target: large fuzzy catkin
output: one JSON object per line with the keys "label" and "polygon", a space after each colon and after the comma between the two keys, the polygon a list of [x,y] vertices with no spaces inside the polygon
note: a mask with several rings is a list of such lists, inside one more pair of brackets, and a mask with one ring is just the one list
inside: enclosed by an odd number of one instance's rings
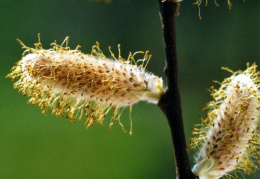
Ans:
{"label": "large fuzzy catkin", "polygon": [[254,173],[258,168],[253,162],[259,162],[259,146],[260,142],[259,135],[259,98],[260,94],[259,89],[260,77],[260,73],[255,70],[257,66],[254,64],[243,72],[233,72],[227,68],[223,68],[234,73],[231,77],[226,79],[222,82],[219,91],[211,87],[210,90],[214,99],[215,100],[206,105],[206,107],[209,111],[206,117],[202,118],[202,124],[200,128],[194,128],[193,133],[197,135],[195,138],[191,139],[190,143],[193,148],[198,148],[196,163],[193,169],[194,174],[201,179],[216,179],[221,177],[224,175],[228,176],[232,170],[235,176],[238,173],[243,173],[247,174]]}
{"label": "large fuzzy catkin", "polygon": [[[92,54],[83,54],[78,50],[79,46],[74,50],[70,50],[68,46],[68,38],[63,42],[66,43],[66,47],[59,46],[56,42],[52,44],[54,48],[47,50],[43,49],[40,42],[36,43],[34,48],[29,48],[19,41],[25,50],[23,57],[7,76],[12,79],[19,78],[19,80],[14,84],[14,88],[18,88],[24,95],[31,97],[27,103],[39,105],[44,113],[49,111],[59,117],[66,117],[74,123],[78,117],[79,121],[85,113],[87,120],[84,124],[88,127],[92,125],[96,122],[102,124],[105,117],[112,108],[114,112],[111,119],[110,127],[118,120],[124,131],[122,123],[120,121],[120,115],[125,106],[130,106],[142,100],[145,100],[152,103],[157,103],[164,91],[161,79],[150,73],[145,72],[145,67],[147,62],[151,56],[146,52],[143,59],[137,60],[133,59],[136,54],[130,54],[126,61],[120,55],[120,48],[118,60],[111,51],[113,60],[106,58],[100,49],[98,44],[93,46]],[[132,128],[129,132],[132,133]]]}

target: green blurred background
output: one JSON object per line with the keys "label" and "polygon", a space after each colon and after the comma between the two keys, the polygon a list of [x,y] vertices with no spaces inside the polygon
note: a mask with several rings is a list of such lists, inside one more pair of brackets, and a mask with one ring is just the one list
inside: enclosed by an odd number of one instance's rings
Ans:
{"label": "green blurred background", "polygon": [[[58,43],[62,42],[66,36],[70,36],[70,45],[73,49],[80,43],[83,52],[89,53],[93,44],[98,40],[105,54],[109,55],[108,46],[112,46],[113,51],[117,53],[117,44],[121,43],[122,56],[127,57],[129,51],[148,50],[154,55],[148,66],[148,70],[159,76],[163,76],[164,56],[161,25],[159,17],[157,0],[116,0],[109,4],[102,2],[94,2],[79,0],[43,0],[39,1],[31,0],[0,0],[0,54],[1,58],[0,75],[0,178],[84,178],[97,179],[101,178],[116,179],[155,179],[159,178],[168,179],[175,178],[174,159],[169,127],[164,116],[157,106],[142,102],[134,106],[132,114],[133,124],[133,136],[123,133],[119,125],[115,125],[111,133],[107,124],[103,127],[97,124],[92,128],[86,130],[83,123],[71,124],[68,120],[50,115],[44,116],[38,107],[26,104],[28,99],[13,89],[11,80],[4,78],[17,61],[21,59],[22,50],[20,45],[16,42],[16,38],[20,38],[26,45],[31,46],[37,41],[37,33],[41,33],[41,40],[44,48],[50,48],[49,44],[56,39]],[[221,81],[230,74],[220,69],[223,65],[235,70],[246,68],[246,62],[256,62],[260,66],[260,0],[251,1],[233,0],[232,10],[228,10],[225,0],[219,1],[220,7],[216,7],[213,0],[209,2],[209,7],[201,7],[202,20],[199,20],[197,6],[193,6],[191,0],[182,2],[177,29],[179,66],[180,70],[180,81],[186,137],[192,137],[191,129],[195,123],[199,123],[199,109],[211,99],[208,93],[205,89],[212,85],[212,79]],[[129,115],[126,109],[122,121],[127,129],[129,129]],[[193,156],[191,152],[190,157],[193,166]],[[256,178],[260,176],[258,171]]]}

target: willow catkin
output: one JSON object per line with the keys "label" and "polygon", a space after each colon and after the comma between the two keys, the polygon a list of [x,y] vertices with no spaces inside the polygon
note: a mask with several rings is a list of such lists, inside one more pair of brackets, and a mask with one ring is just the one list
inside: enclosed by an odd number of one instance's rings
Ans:
{"label": "willow catkin", "polygon": [[[192,4],[200,6],[201,5],[203,1],[205,1],[205,6],[208,6],[208,2],[209,0],[194,0],[196,1]],[[230,10],[232,6],[232,4],[230,0],[226,0],[227,2],[227,4],[229,8]],[[218,6],[219,6],[219,3],[218,5],[217,0],[214,0],[215,5]],[[246,0],[242,0],[244,1]]]}
{"label": "willow catkin", "polygon": [[[205,2],[205,6],[208,6],[208,1],[210,0],[195,0],[195,2],[193,2],[193,5],[197,5],[198,7],[199,12],[198,13],[200,19],[202,19],[200,11],[200,7],[203,2]],[[229,10],[231,10],[232,6],[231,0],[226,0]],[[214,1],[215,5],[218,6],[220,5],[217,3],[219,1],[215,0]],[[244,0],[243,0],[244,2],[246,1]]]}
{"label": "willow catkin", "polygon": [[[81,120],[82,116],[85,115],[87,119],[85,124],[88,128],[96,122],[102,124],[105,117],[112,108],[114,110],[111,121],[110,127],[118,120],[124,131],[124,128],[120,120],[120,115],[125,106],[131,106],[139,101],[144,100],[153,103],[157,103],[164,91],[161,79],[152,74],[145,72],[145,67],[147,62],[151,57],[148,52],[144,53],[144,58],[137,61],[133,59],[136,54],[130,54],[126,61],[120,55],[120,48],[119,51],[119,57],[117,60],[112,52],[111,53],[113,60],[106,58],[100,49],[98,43],[92,48],[92,54],[84,54],[79,51],[77,46],[76,50],[71,50],[67,47],[68,39],[66,37],[66,47],[59,46],[56,42],[52,44],[54,48],[47,50],[43,49],[40,42],[36,43],[36,48],[29,48],[19,41],[25,49],[23,57],[7,76],[13,79],[18,78],[19,80],[14,84],[14,88],[18,88],[24,95],[31,97],[27,103],[39,105],[44,113],[49,111],[59,117],[65,117],[69,119],[74,123],[77,119]],[[132,128],[129,132],[132,133]]]}
{"label": "willow catkin", "polygon": [[205,107],[210,110],[206,117],[202,118],[202,123],[201,128],[194,128],[193,133],[197,135],[195,138],[191,139],[190,144],[193,148],[199,148],[196,159],[196,163],[193,169],[194,174],[201,179],[217,179],[224,175],[228,176],[231,171],[239,172],[249,174],[254,173],[257,168],[253,161],[259,162],[259,146],[260,142],[259,137],[259,94],[260,73],[255,70],[257,66],[254,64],[243,72],[233,72],[227,68],[223,68],[233,73],[233,75],[222,82],[219,90],[217,90],[212,87],[210,88],[214,101],[211,102]]}

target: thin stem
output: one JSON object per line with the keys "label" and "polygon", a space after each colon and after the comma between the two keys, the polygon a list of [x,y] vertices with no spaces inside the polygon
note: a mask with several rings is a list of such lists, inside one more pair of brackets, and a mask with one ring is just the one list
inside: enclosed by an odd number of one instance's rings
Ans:
{"label": "thin stem", "polygon": [[168,121],[171,131],[172,138],[174,149],[176,168],[176,175],[177,179],[194,179],[195,177],[191,171],[188,155],[183,124],[181,102],[179,89],[178,74],[177,52],[176,49],[176,20],[178,15],[179,9],[179,3],[170,2],[166,1],[158,0],[164,37],[165,49],[166,58],[165,65],[165,75],[167,80],[168,88],[165,95],[159,101],[158,105],[164,113]]}

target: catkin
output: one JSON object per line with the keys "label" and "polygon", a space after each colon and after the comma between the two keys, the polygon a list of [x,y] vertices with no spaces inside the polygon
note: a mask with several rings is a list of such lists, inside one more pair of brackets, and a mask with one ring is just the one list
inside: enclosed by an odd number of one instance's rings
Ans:
{"label": "catkin", "polygon": [[[197,5],[198,7],[199,12],[198,13],[200,19],[202,19],[200,11],[200,7],[203,2],[205,2],[205,6],[208,6],[208,1],[210,0],[195,0],[195,2],[193,2],[193,5]],[[230,11],[232,7],[232,4],[230,0],[226,0],[227,2],[227,4]],[[220,6],[217,2],[217,0],[214,0],[214,2],[216,6]],[[246,1],[244,0],[243,0],[244,2]]]}
{"label": "catkin", "polygon": [[[151,57],[148,52],[144,53],[144,58],[139,60],[134,59],[135,54],[130,54],[127,60],[123,59],[120,55],[117,59],[111,51],[113,60],[106,58],[100,49],[98,43],[94,45],[91,54],[84,54],[79,50],[79,46],[73,51],[67,46],[69,38],[65,38],[66,47],[59,46],[56,42],[52,44],[54,48],[47,50],[43,49],[39,40],[34,49],[26,46],[19,40],[25,50],[23,57],[7,76],[13,80],[16,78],[20,79],[14,83],[14,88],[18,88],[25,96],[31,97],[28,103],[40,106],[44,114],[49,111],[59,117],[65,117],[74,122],[78,119],[80,120],[84,114],[87,119],[85,123],[87,127],[91,126],[96,122],[102,124],[105,117],[112,108],[114,112],[111,119],[110,127],[118,120],[124,131],[124,128],[120,120],[120,115],[125,106],[130,106],[142,100],[145,100],[152,103],[157,103],[164,91],[161,79],[150,73],[145,72],[145,67],[147,62]],[[133,131],[130,128],[130,133]]]}
{"label": "catkin", "polygon": [[194,128],[193,133],[197,135],[195,138],[191,139],[190,144],[193,148],[198,148],[197,156],[195,159],[196,163],[193,169],[193,173],[201,179],[216,179],[224,176],[228,176],[230,172],[234,171],[234,176],[238,173],[243,173],[247,174],[254,173],[258,168],[254,163],[254,161],[259,162],[259,146],[260,142],[259,137],[259,98],[260,94],[259,89],[260,78],[259,77],[260,73],[255,70],[257,66],[254,64],[243,72],[233,72],[227,68],[223,68],[233,73],[231,77],[226,79],[221,83],[221,87],[217,90],[212,87],[210,89],[214,100],[205,106],[209,111],[206,117],[202,117],[202,123],[200,128]]}

